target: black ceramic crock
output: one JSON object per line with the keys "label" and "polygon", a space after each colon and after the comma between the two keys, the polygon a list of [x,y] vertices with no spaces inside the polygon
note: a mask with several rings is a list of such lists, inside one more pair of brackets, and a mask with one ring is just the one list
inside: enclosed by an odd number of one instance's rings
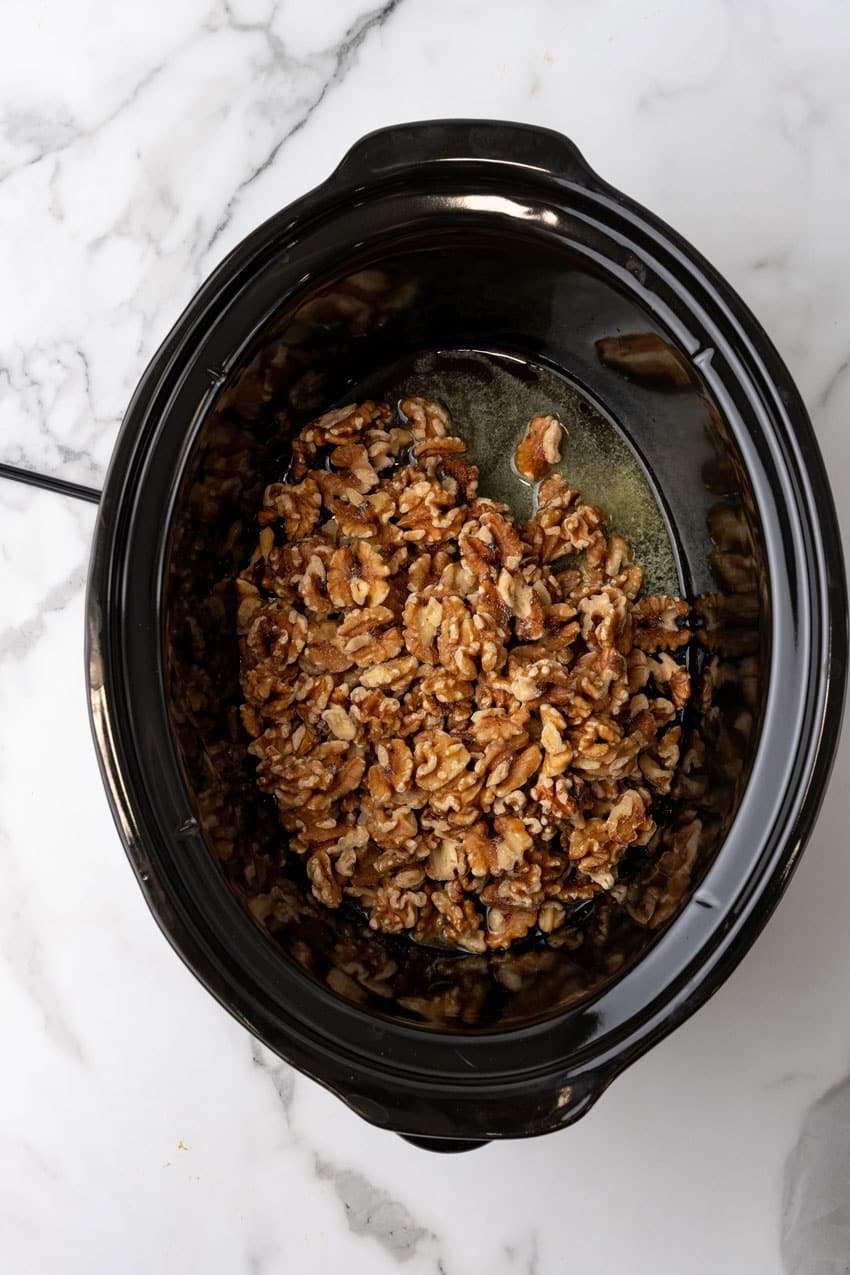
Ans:
{"label": "black ceramic crock", "polygon": [[[541,1134],[568,1124],[586,1112],[616,1075],[704,1003],[753,943],[793,872],[823,795],[840,724],[847,657],[846,596],[839,536],[827,478],[804,406],[778,353],[739,297],[678,234],[596,176],[570,141],[550,131],[506,123],[449,120],[388,128],[359,141],[325,183],[266,222],[236,248],[198,292],[148,367],[128,409],[103,492],[90,567],[87,620],[92,725],[101,768],[122,840],[151,910],[176,951],[217,999],[272,1050],[327,1087],[369,1121],[435,1147],[459,1149],[487,1139]],[[684,729],[704,740],[704,765],[671,800],[664,818],[698,820],[686,894],[664,925],[642,925],[612,909],[591,945],[457,958],[373,934],[356,916],[325,914],[280,866],[279,835],[255,794],[239,724],[231,579],[252,548],[252,514],[263,485],[286,467],[281,435],[328,405],[391,386],[412,357],[423,350],[487,351],[560,372],[610,419],[643,465],[671,531],[682,589],[697,608],[690,667],[701,693]],[[254,847],[257,867],[244,871],[244,847]]]}

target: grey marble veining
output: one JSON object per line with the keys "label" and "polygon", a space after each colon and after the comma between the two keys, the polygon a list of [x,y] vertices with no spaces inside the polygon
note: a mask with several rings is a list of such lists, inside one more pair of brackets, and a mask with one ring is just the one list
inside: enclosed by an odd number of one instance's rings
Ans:
{"label": "grey marble veining", "polygon": [[[621,1078],[578,1126],[555,1136],[454,1157],[433,1157],[363,1123],[330,1095],[251,1040],[182,968],[150,918],[116,838],[89,741],[82,659],[82,594],[95,509],[0,480],[0,1013],[4,1031],[0,1093],[0,1255],[14,1275],[320,1273],[440,1275],[609,1275],[836,1275],[849,1269],[850,1024],[837,1010],[850,996],[850,873],[844,804],[850,765],[846,740],[817,830],[785,899],[746,962],[699,1014]],[[362,132],[399,119],[460,115],[520,118],[570,134],[601,173],[652,207],[694,241],[746,297],[776,341],[807,399],[832,477],[843,526],[850,529],[850,235],[850,113],[846,108],[850,10],[837,0],[705,0],[637,6],[618,0],[514,3],[328,0],[198,0],[120,7],[98,0],[9,6],[0,67],[0,459],[98,486],[124,409],[143,367],[201,280],[252,226],[325,176]]]}

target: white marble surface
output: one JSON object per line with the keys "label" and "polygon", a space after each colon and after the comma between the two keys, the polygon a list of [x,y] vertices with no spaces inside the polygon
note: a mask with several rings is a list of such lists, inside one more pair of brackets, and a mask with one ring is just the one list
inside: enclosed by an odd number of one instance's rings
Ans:
{"label": "white marble surface", "polygon": [[[160,937],[129,871],[106,807],[89,741],[82,670],[82,594],[93,509],[0,480],[0,1265],[12,1275],[139,1275],[411,1271],[411,1275],[608,1275],[837,1275],[850,1269],[850,981],[850,871],[844,806],[850,771],[846,745],[816,833],[777,915],[742,966],[699,1014],[620,1079],[584,1121],[561,1134],[450,1159],[428,1156],[362,1123],[330,1096],[268,1055],[202,991]],[[6,0],[0,57],[0,460],[99,484],[122,412],[143,366],[200,280],[252,226],[325,175],[364,130],[401,119],[469,114],[532,120],[571,134],[597,169],[687,233],[744,294],[775,339],[808,401],[831,471],[844,528],[850,526],[850,233],[850,112],[847,108],[850,11],[845,3],[709,0],[676,3],[398,0],[370,9],[357,0],[185,0],[121,6],[101,0]]]}

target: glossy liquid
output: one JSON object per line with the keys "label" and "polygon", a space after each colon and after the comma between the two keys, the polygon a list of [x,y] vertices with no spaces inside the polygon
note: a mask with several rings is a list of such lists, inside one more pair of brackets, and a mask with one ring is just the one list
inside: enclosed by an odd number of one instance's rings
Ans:
{"label": "glossy liquid", "polygon": [[480,468],[479,494],[505,502],[520,522],[534,513],[535,486],[517,471],[514,458],[517,446],[533,416],[552,413],[558,417],[564,429],[560,463],[554,467],[588,502],[602,507],[609,515],[609,530],[618,531],[631,543],[634,559],[645,571],[644,593],[678,594],[681,589],[674,551],[663,515],[641,464],[617,428],[568,380],[547,368],[512,357],[476,351],[434,351],[422,353],[369,392],[392,403],[410,394],[442,401],[452,414],[457,432],[468,442],[469,458]]}

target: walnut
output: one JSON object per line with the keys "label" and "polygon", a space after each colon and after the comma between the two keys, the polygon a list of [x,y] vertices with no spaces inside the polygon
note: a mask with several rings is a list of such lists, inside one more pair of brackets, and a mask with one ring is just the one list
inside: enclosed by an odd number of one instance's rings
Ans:
{"label": "walnut", "polygon": [[400,933],[415,926],[419,917],[419,911],[427,902],[427,894],[423,891],[404,889],[394,884],[387,884],[378,886],[371,911],[369,924],[372,928],[387,933]]}
{"label": "walnut", "polygon": [[431,901],[442,917],[443,923],[441,928],[446,940],[473,952],[485,952],[486,942],[482,929],[482,918],[471,899],[467,899],[462,902],[452,898],[448,889],[443,891],[435,890],[431,896]]}
{"label": "walnut", "polygon": [[303,615],[287,605],[279,603],[273,603],[255,612],[245,635],[244,642],[247,653],[260,659],[272,659],[281,667],[294,663],[298,658],[307,641],[308,625]]}
{"label": "walnut", "polygon": [[464,508],[455,504],[451,494],[437,480],[417,473],[403,488],[398,497],[398,512],[395,521],[405,541],[419,545],[431,545],[456,539],[464,523]]}
{"label": "walnut", "polygon": [[491,769],[486,781],[486,787],[492,790],[494,797],[504,797],[518,789],[523,788],[540,767],[542,756],[540,747],[536,744],[530,744],[527,748],[501,759],[498,765]]}
{"label": "walnut", "polygon": [[375,801],[389,802],[396,794],[405,792],[410,783],[413,771],[413,757],[407,744],[401,739],[396,738],[385,744],[379,743],[376,747],[377,762],[368,770],[368,779],[369,791]]}
{"label": "walnut", "polygon": [[375,743],[388,739],[397,734],[401,720],[401,705],[394,695],[385,693],[379,689],[371,689],[360,686],[353,689],[350,695],[349,715],[364,727],[371,741]]}
{"label": "walnut", "polygon": [[462,439],[451,436],[427,439],[416,444],[413,449],[413,453],[417,460],[429,473],[433,472],[434,465],[428,466],[426,462],[438,461],[442,464],[463,454],[467,449]]}
{"label": "walnut", "polygon": [[551,778],[564,773],[572,761],[573,750],[568,738],[565,738],[566,728],[566,721],[563,715],[550,705],[543,703],[539,709],[542,726],[540,740],[544,753],[541,775],[546,778]]}
{"label": "walnut", "polygon": [[[410,806],[396,806],[388,809],[372,806],[367,810],[364,825],[369,835],[380,848],[388,852],[408,851],[413,849],[418,830],[416,815]],[[375,865],[376,871],[382,873],[397,865],[391,862],[383,862],[377,860]],[[406,862],[408,854],[400,855],[402,862]]]}
{"label": "walnut", "polygon": [[686,644],[690,637],[689,630],[678,628],[678,620],[686,618],[689,614],[689,607],[683,600],[664,597],[652,597],[637,602],[633,607],[634,625],[634,644],[643,650],[652,651],[676,649]]}
{"label": "walnut", "polygon": [[480,653],[480,644],[474,621],[474,616],[463,598],[448,596],[441,604],[442,617],[436,642],[438,657],[443,667],[460,678],[470,679],[476,676],[475,656]]}
{"label": "walnut", "polygon": [[289,540],[297,540],[309,536],[320,520],[322,502],[319,487],[312,477],[306,476],[300,484],[273,483],[266,488],[258,518],[261,527],[281,519],[284,523],[286,535]]}
{"label": "walnut", "polygon": [[368,688],[385,688],[401,692],[409,687],[419,667],[416,657],[411,655],[398,657],[379,664],[372,665],[361,676],[361,684]]}
{"label": "walnut", "polygon": [[506,607],[514,617],[515,630],[518,637],[523,640],[533,640],[541,637],[544,631],[544,614],[541,602],[531,586],[523,580],[522,576],[503,568],[498,577],[497,590]]}
{"label": "walnut", "polygon": [[334,554],[333,546],[329,544],[315,545],[302,572],[297,578],[298,593],[307,609],[321,615],[328,615],[335,607],[328,590],[328,570]]}
{"label": "walnut", "polygon": [[[387,405],[350,405],[313,420],[292,442],[292,482],[271,484],[264,494],[258,542],[235,588],[244,699],[241,714],[261,791],[273,794],[290,853],[303,855],[313,896],[331,909],[348,896],[367,909],[373,930],[456,944],[472,953],[498,952],[536,928],[552,945],[578,945],[582,932],[567,925],[570,905],[606,892],[643,924],[657,925],[670,914],[686,888],[699,831],[656,831],[656,806],[672,789],[688,799],[705,795],[704,746],[673,720],[691,697],[690,677],[673,652],[688,641],[688,606],[678,598],[638,598],[643,574],[623,536],[605,534],[605,515],[555,475],[541,482],[536,513],[521,532],[506,506],[477,495],[478,474],[444,409],[421,398],[403,403],[406,428],[398,428]],[[719,647],[732,621],[751,624],[754,594],[744,590],[703,600],[699,614],[707,644]],[[561,428],[552,416],[533,420],[517,461],[534,480],[556,461]],[[266,923],[281,925],[287,905],[268,893],[274,867],[268,855],[244,869]],[[650,845],[654,855],[645,894],[618,867],[627,847]],[[335,971],[347,995],[376,982],[356,955]],[[741,580],[749,547],[735,530],[719,570]],[[753,729],[753,713],[743,710],[727,736],[730,754]],[[716,656],[699,690],[707,706],[727,667]],[[593,942],[602,942],[611,910],[598,910]],[[225,857],[234,857],[238,830],[227,828]],[[551,567],[565,553],[576,561]]]}
{"label": "walnut", "polygon": [[[646,824],[646,807],[639,793],[633,789],[626,789],[610,810],[606,823],[606,831],[611,840],[627,845],[634,843],[641,837],[645,837],[648,830]],[[654,823],[649,820],[649,836],[654,830]]]}
{"label": "walnut", "polygon": [[441,405],[421,398],[412,397],[403,400],[400,406],[403,417],[410,422],[414,439],[418,442],[433,438],[442,438],[451,433],[452,422],[446,410]]}
{"label": "walnut", "polygon": [[312,884],[312,891],[315,897],[326,906],[332,908],[338,908],[342,900],[342,889],[340,883],[334,878],[333,869],[327,850],[316,850],[309,858],[307,864],[307,873]]}
{"label": "walnut", "polygon": [[687,670],[679,664],[666,652],[660,652],[655,660],[648,660],[648,666],[656,685],[660,687],[668,687],[672,702],[676,709],[681,709],[689,702],[692,692],[691,680]]}
{"label": "walnut", "polygon": [[378,475],[371,461],[366,447],[361,444],[345,444],[337,447],[330,453],[329,462],[338,471],[349,487],[364,495],[378,485]]}
{"label": "walnut", "polygon": [[581,617],[581,630],[584,641],[592,648],[603,648],[615,646],[625,632],[629,618],[628,600],[622,592],[610,586],[603,590],[582,599],[577,606]]}
{"label": "walnut", "polygon": [[550,562],[566,552],[562,530],[562,523],[580,494],[569,487],[560,475],[554,475],[542,483],[538,496],[538,506],[536,514],[526,524],[525,535],[543,563]]}
{"label": "walnut", "polygon": [[344,536],[377,539],[382,537],[395,510],[395,504],[390,493],[382,489],[363,496],[344,474],[326,471],[314,471],[314,475],[321,490],[323,503]]}
{"label": "walnut", "polygon": [[470,872],[477,877],[484,877],[488,875],[514,871],[521,861],[524,853],[532,844],[532,839],[526,830],[523,821],[515,816],[500,816],[494,820],[492,827],[484,821],[479,821],[466,832],[463,844]]}
{"label": "walnut", "polygon": [[379,551],[363,540],[338,548],[333,554],[327,574],[327,588],[330,599],[335,607],[367,606],[374,607],[383,603],[389,592],[387,580],[389,569]]}
{"label": "walnut", "polygon": [[530,422],[525,435],[517,447],[515,457],[516,465],[520,473],[529,480],[534,481],[543,477],[551,466],[561,460],[560,446],[563,429],[555,416],[537,416]]}
{"label": "walnut", "polygon": [[441,730],[429,730],[421,733],[415,741],[414,756],[416,770],[415,775],[417,784],[430,792],[449,786],[466,766],[469,760],[469,753],[463,743]]}
{"label": "walnut", "polygon": [[437,653],[436,636],[444,618],[440,597],[435,594],[434,586],[425,586],[411,594],[404,608],[404,643],[408,651],[422,662],[437,663]]}
{"label": "walnut", "polygon": [[365,431],[364,438],[369,459],[375,471],[379,473],[387,469],[391,469],[401,454],[412,442],[412,432],[397,427],[388,430],[378,429]]}
{"label": "walnut", "polygon": [[431,847],[427,863],[427,874],[434,881],[448,881],[454,879],[461,870],[462,857],[463,852],[461,844],[454,838],[444,837]]}
{"label": "walnut", "polygon": [[401,630],[393,624],[394,614],[387,606],[373,606],[364,609],[351,611],[341,622],[337,631],[337,640],[340,647],[354,662],[358,667],[367,667],[393,659],[403,649]]}
{"label": "walnut", "polygon": [[341,705],[335,704],[324,710],[321,715],[331,732],[337,739],[349,742],[357,736],[357,725]]}
{"label": "walnut", "polygon": [[519,567],[523,553],[523,545],[517,533],[500,508],[491,502],[480,500],[475,503],[475,515],[465,523],[459,540],[459,547],[463,564],[479,581],[486,578],[496,579],[503,568],[511,572]]}
{"label": "walnut", "polygon": [[525,936],[536,922],[537,910],[499,908],[493,907],[488,910],[488,933],[486,942],[488,947],[499,948],[507,947],[513,942]]}
{"label": "walnut", "polygon": [[465,501],[470,502],[477,496],[479,479],[479,470],[477,466],[456,457],[443,461],[443,469],[446,477],[455,482],[459,493]]}

